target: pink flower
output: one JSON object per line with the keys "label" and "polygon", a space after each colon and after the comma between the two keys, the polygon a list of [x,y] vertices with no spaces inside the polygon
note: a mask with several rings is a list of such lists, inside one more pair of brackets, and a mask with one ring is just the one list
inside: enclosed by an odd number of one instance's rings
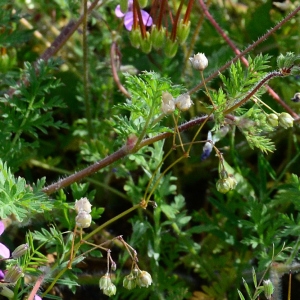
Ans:
{"label": "pink flower", "polygon": [[36,295],[34,296],[34,300],[42,300],[42,298],[40,296]]}
{"label": "pink flower", "polygon": [[[4,244],[0,243],[0,256],[3,258],[9,258],[10,256],[10,251]],[[0,222],[0,234],[1,236],[5,229],[4,223],[1,220]]]}
{"label": "pink flower", "polygon": [[[115,7],[115,13],[118,18],[124,18],[124,24],[125,28],[129,31],[131,31],[133,26],[133,0],[128,0],[128,11],[124,13],[121,10],[120,5],[117,5],[116,9]],[[144,25],[147,26],[151,26],[153,23],[153,21],[151,17],[146,11],[142,10],[141,9],[142,20]]]}

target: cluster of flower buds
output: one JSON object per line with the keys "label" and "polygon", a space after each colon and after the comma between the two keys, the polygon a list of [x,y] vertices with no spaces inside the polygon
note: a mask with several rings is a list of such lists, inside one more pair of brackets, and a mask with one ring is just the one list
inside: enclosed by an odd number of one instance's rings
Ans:
{"label": "cluster of flower buds", "polygon": [[132,270],[132,271],[129,275],[125,276],[124,280],[123,281],[123,285],[125,288],[130,290],[136,287],[136,286],[140,287],[144,287],[148,288],[152,283],[152,279],[150,274],[148,272],[139,270],[139,269],[136,268]]}
{"label": "cluster of flower buds", "polygon": [[225,194],[231,190],[235,189],[237,182],[233,174],[228,174],[228,173],[225,169],[222,163],[220,163],[219,166],[219,177],[220,177],[216,184],[216,187],[218,191]]}
{"label": "cluster of flower buds", "polygon": [[[158,49],[162,48],[167,56],[171,58],[177,53],[178,45],[184,44],[190,32],[190,23],[189,19],[193,4],[193,0],[188,0],[187,8],[183,18],[180,18],[182,6],[179,6],[175,15],[175,20],[172,19],[173,28],[170,33],[167,28],[162,25],[169,23],[168,17],[169,19],[171,12],[166,14],[166,9],[170,9],[167,0],[163,0],[156,2],[154,7],[151,9],[151,16],[148,12],[142,9],[149,3],[145,0],[121,0],[119,5],[115,8],[115,13],[118,18],[123,18],[125,28],[129,31],[131,31],[130,36],[131,43],[134,47],[139,48],[145,53],[149,53],[153,47],[154,49]],[[146,31],[147,27],[150,31]]]}
{"label": "cluster of flower buds", "polygon": [[266,121],[268,124],[269,125],[273,127],[277,127],[279,125],[284,128],[286,129],[293,126],[294,119],[293,118],[289,113],[283,112],[279,114],[272,113],[268,115],[267,116]]}
{"label": "cluster of flower buds", "polygon": [[102,290],[104,294],[110,297],[116,294],[116,286],[112,283],[109,272],[108,274],[107,272],[105,275],[100,278],[99,284],[100,290]]}
{"label": "cluster of flower buds", "polygon": [[92,218],[90,214],[91,212],[91,206],[92,206],[89,201],[86,197],[85,197],[75,202],[75,210],[77,214],[76,219],[75,217],[76,225],[80,228],[88,228],[91,224]]}
{"label": "cluster of flower buds", "polygon": [[177,107],[179,110],[184,111],[188,110],[192,105],[193,103],[188,93],[186,93],[179,95],[175,100],[173,97],[169,92],[163,92],[162,95],[162,102],[161,109],[163,113],[168,114],[172,113],[175,111],[175,107]]}

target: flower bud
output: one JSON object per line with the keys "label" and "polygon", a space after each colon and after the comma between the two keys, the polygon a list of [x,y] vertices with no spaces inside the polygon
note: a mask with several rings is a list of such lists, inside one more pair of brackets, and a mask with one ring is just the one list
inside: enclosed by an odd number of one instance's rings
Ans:
{"label": "flower bud", "polygon": [[112,262],[111,265],[111,269],[112,271],[116,271],[117,266],[115,262]]}
{"label": "flower bud", "polygon": [[224,194],[230,191],[231,189],[232,183],[228,179],[229,177],[225,179],[219,179],[216,184],[216,187],[219,192]]}
{"label": "flower bud", "polygon": [[164,51],[166,55],[168,58],[172,58],[176,55],[178,48],[178,42],[176,41],[172,41],[171,39],[167,38],[166,43],[165,41]]}
{"label": "flower bud", "polygon": [[175,104],[178,109],[182,111],[185,111],[189,109],[193,103],[191,100],[190,95],[187,93],[183,94],[182,94],[175,99]]}
{"label": "flower bud", "polygon": [[130,290],[136,287],[136,279],[132,274],[131,272],[129,275],[125,276],[123,281],[123,285],[126,289]]}
{"label": "flower bud", "polygon": [[132,29],[129,36],[130,40],[132,46],[136,48],[139,48],[141,43],[142,38],[141,33],[139,28],[135,29]]}
{"label": "flower bud", "polygon": [[80,200],[76,200],[75,205],[75,210],[77,214],[81,211],[85,211],[87,213],[91,213],[91,206],[92,206],[89,201],[86,197],[82,198]]}
{"label": "flower bud", "polygon": [[129,151],[129,152],[135,148],[133,147],[135,147],[138,140],[138,138],[135,134],[131,133],[127,138],[126,143],[127,151]]}
{"label": "flower bud", "polygon": [[9,268],[4,277],[4,281],[12,284],[16,283],[23,275],[22,268],[20,266],[16,265],[15,265],[10,268]]}
{"label": "flower bud", "polygon": [[107,288],[103,289],[103,294],[104,294],[110,297],[116,294],[116,287],[112,282]]}
{"label": "flower bud", "polygon": [[185,24],[184,25],[183,20],[182,20],[178,23],[177,30],[177,34],[176,32],[177,38],[178,40],[180,45],[183,45],[185,42],[189,34],[190,30],[190,21],[189,21]]}
{"label": "flower bud", "polygon": [[272,282],[268,279],[263,281],[264,293],[267,300],[270,300],[272,296],[274,289]]}
{"label": "flower bud", "polygon": [[202,161],[208,158],[209,157],[211,152],[213,148],[213,146],[211,142],[207,142],[204,144],[203,151],[201,157],[201,159]]}
{"label": "flower bud", "polygon": [[82,211],[79,212],[75,219],[76,223],[76,225],[80,228],[88,228],[91,224],[92,218],[90,214],[82,210]]}
{"label": "flower bud", "polygon": [[294,120],[291,115],[285,112],[284,112],[279,115],[279,125],[286,129],[290,127],[293,127],[293,122]]}
{"label": "flower bud", "polygon": [[19,246],[12,252],[11,257],[14,259],[16,259],[20,257],[26,253],[29,248],[29,245],[27,244],[23,244]]}
{"label": "flower bud", "polygon": [[191,62],[194,69],[202,71],[208,66],[208,60],[205,55],[204,53],[198,53],[194,55],[195,56],[188,59],[191,61]]}
{"label": "flower bud", "polygon": [[159,49],[164,45],[165,41],[166,33],[166,29],[165,27],[161,27],[159,30],[156,26],[157,25],[153,25],[151,29],[151,38],[152,44],[154,49]]}
{"label": "flower bud", "polygon": [[146,288],[150,285],[152,284],[152,280],[151,276],[148,272],[144,271],[141,271],[138,276],[136,280],[137,280],[137,285],[141,287],[146,287]]}
{"label": "flower bud", "polygon": [[141,39],[140,43],[141,49],[144,53],[148,54],[151,50],[152,46],[152,42],[151,39],[150,34],[147,30],[146,35],[146,36]]}
{"label": "flower bud", "polygon": [[105,289],[107,289],[112,283],[110,277],[108,273],[105,274],[105,275],[100,278],[99,283],[100,290]]}
{"label": "flower bud", "polygon": [[272,127],[277,127],[278,125],[278,116],[276,114],[272,113],[270,115],[269,113],[266,119],[267,123],[267,124],[271,126]]}
{"label": "flower bud", "polygon": [[0,294],[7,298],[12,299],[14,296],[14,292],[10,289],[7,287],[3,285],[2,285],[0,289]]}
{"label": "flower bud", "polygon": [[163,113],[168,114],[173,113],[175,110],[175,104],[173,96],[168,92],[162,92],[162,102],[161,109]]}

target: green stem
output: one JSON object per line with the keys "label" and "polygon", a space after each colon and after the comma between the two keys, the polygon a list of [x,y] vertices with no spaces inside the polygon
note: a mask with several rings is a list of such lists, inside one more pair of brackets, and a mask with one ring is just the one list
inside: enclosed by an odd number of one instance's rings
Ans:
{"label": "green stem", "polygon": [[23,127],[26,123],[29,117],[30,113],[31,110],[35,100],[35,96],[34,98],[33,96],[29,103],[27,110],[20,126],[18,131],[16,133],[12,142],[12,144],[11,148],[13,148],[16,142],[17,142],[21,135],[23,131],[22,129]]}

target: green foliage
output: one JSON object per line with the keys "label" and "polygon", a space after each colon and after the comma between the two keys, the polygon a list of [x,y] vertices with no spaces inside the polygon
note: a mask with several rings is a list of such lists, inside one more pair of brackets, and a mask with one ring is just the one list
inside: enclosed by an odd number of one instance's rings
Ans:
{"label": "green foliage", "polygon": [[143,74],[136,76],[131,76],[126,73],[126,86],[131,96],[130,100],[128,99],[126,103],[117,106],[130,112],[130,118],[126,117],[116,116],[117,122],[115,126],[116,131],[121,137],[126,138],[132,133],[139,137],[142,133],[142,137],[147,136],[150,134],[156,134],[162,132],[169,131],[169,128],[160,125],[159,121],[162,115],[161,108],[161,102],[162,92],[166,91],[170,91],[175,99],[180,93],[183,88],[177,85],[173,85],[169,79],[160,77],[156,72],[143,72]]}
{"label": "green foliage", "polygon": [[59,80],[54,78],[53,73],[59,66],[60,62],[52,60],[46,62],[39,60],[35,66],[25,62],[25,68],[21,77],[26,80],[19,83],[10,79],[10,85],[14,92],[13,96],[6,95],[0,98],[0,107],[2,112],[1,121],[3,126],[0,135],[0,144],[1,142],[0,152],[2,159],[7,162],[10,167],[18,168],[25,159],[28,158],[34,149],[39,147],[38,131],[47,134],[47,128],[51,127],[58,128],[67,127],[60,120],[55,121],[53,117],[53,109],[65,107],[60,98],[56,96],[50,97],[45,97],[51,90],[57,88],[61,84]]}
{"label": "green foliage", "polygon": [[41,192],[41,190],[45,183],[45,178],[41,179],[35,184],[31,186],[26,183],[25,179],[20,177],[16,178],[11,172],[5,163],[0,159],[0,214],[1,220],[13,214],[18,221],[28,220],[33,218],[34,214],[41,213],[51,210],[53,207],[53,205],[45,194]]}
{"label": "green foliage", "polygon": [[[24,240],[30,247],[23,257],[3,261],[3,271],[16,264],[22,267],[25,276],[9,287],[13,290],[14,300],[26,299],[34,288],[44,293],[43,298],[66,299],[74,292],[74,299],[102,297],[100,289],[97,296],[89,285],[95,285],[97,290],[100,276],[107,273],[117,287],[115,299],[200,299],[256,299],[265,292],[264,279],[277,277],[274,298],[279,298],[280,276],[290,270],[298,272],[297,257],[300,245],[300,225],[299,134],[296,123],[287,131],[277,127],[276,120],[283,109],[291,114],[287,128],[300,112],[299,104],[289,101],[300,90],[299,75],[299,26],[297,18],[285,23],[262,44],[258,43],[247,52],[248,67],[238,60],[226,69],[220,67],[234,57],[225,35],[241,49],[276,25],[285,13],[296,9],[297,3],[288,3],[283,12],[269,2],[243,1],[243,5],[234,1],[228,5],[227,1],[214,2],[208,9],[225,34],[220,36],[210,19],[199,19],[199,7],[189,5],[194,1],[186,1],[182,7],[178,1],[168,1],[168,15],[148,1],[147,11],[151,13],[154,22],[163,21],[168,39],[178,51],[171,60],[163,51],[152,50],[147,54],[131,46],[129,39],[130,33],[120,23],[125,20],[115,16],[116,1],[102,2],[94,8],[90,6],[85,25],[81,23],[84,9],[82,2],[70,0],[0,2],[0,217],[6,229],[0,241],[12,250]],[[169,92],[176,104],[177,97],[183,93],[191,96],[194,105],[187,111],[180,111],[178,103],[173,115],[164,115],[161,110],[163,92]],[[138,269],[150,272],[153,282],[149,287],[127,290],[121,285],[125,274],[138,273]],[[188,21],[191,33],[183,47],[170,40],[176,33],[177,18]],[[202,51],[208,57],[208,65],[203,74],[191,69],[189,56]],[[224,178],[231,178],[237,185],[226,194],[219,194],[215,183]],[[88,198],[93,208],[75,209],[74,204],[81,198]],[[92,219],[90,228],[81,228],[81,218]],[[264,85],[269,82],[274,92],[270,96],[265,94]],[[205,160],[199,160],[203,147],[209,152]],[[153,26],[147,26],[147,35],[151,36]],[[138,147],[129,148],[136,141]],[[126,101],[123,94],[131,95]],[[204,78],[212,73],[209,81]],[[44,61],[36,57],[48,57]]]}

